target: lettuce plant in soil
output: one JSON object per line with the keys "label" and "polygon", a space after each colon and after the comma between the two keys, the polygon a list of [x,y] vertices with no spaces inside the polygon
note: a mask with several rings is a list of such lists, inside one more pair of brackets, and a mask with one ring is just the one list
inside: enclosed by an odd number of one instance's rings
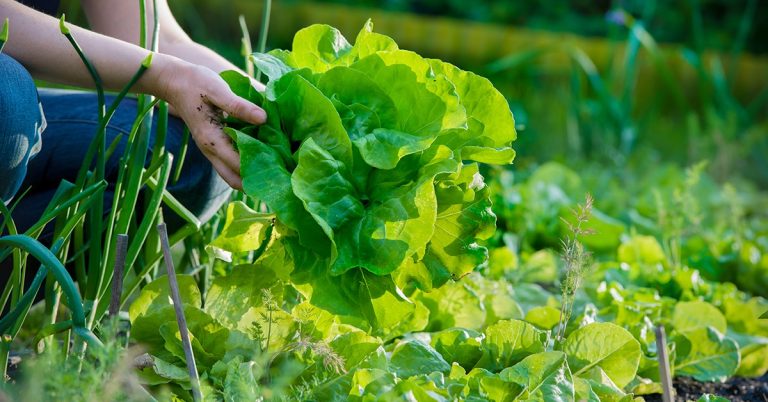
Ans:
{"label": "lettuce plant in soil", "polygon": [[[271,266],[315,306],[342,317],[345,321],[387,337],[425,327],[425,313],[407,298],[416,289],[428,290],[465,275],[486,261],[489,252],[480,244],[494,233],[496,217],[491,210],[491,202],[477,163],[510,164],[516,154],[509,144],[516,138],[513,118],[506,100],[487,79],[439,60],[429,59],[399,48],[391,38],[373,32],[368,21],[352,45],[333,27],[315,24],[296,33],[291,51],[277,50],[252,56],[255,65],[269,78],[265,95],[255,91],[246,79],[234,73],[222,74],[236,93],[262,106],[270,117],[266,125],[257,127],[230,120],[226,130],[235,140],[241,156],[244,193],[265,203],[272,213],[260,214],[240,206],[234,209],[222,236],[228,239],[213,244],[231,252],[258,249],[262,240],[271,242],[257,264]],[[251,236],[238,236],[245,230]],[[274,224],[269,237],[265,233]]]}

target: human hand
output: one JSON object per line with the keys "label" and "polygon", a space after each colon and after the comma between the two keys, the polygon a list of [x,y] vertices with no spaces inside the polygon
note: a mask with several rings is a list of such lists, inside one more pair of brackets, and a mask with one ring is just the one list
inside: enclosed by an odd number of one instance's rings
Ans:
{"label": "human hand", "polygon": [[223,131],[221,119],[226,115],[257,125],[263,124],[268,119],[264,110],[233,93],[222,79],[210,69],[181,61],[177,59],[172,62],[162,65],[158,83],[162,87],[157,91],[157,95],[168,102],[175,112],[188,126],[193,139],[204,155],[208,158],[219,175],[233,188],[242,190],[242,180],[240,176],[240,158],[233,146],[230,139]]}

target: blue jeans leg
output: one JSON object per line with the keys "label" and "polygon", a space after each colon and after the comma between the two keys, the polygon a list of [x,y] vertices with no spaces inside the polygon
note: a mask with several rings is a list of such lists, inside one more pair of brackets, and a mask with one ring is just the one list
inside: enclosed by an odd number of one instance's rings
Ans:
{"label": "blue jeans leg", "polygon": [[39,106],[37,89],[32,78],[25,68],[10,56],[0,53],[0,202],[8,202],[16,195],[26,174],[28,162],[40,146],[40,132],[43,121]]}
{"label": "blue jeans leg", "polygon": [[[98,124],[98,107],[96,94],[88,92],[67,90],[40,89],[40,98],[48,125],[42,136],[43,146],[39,154],[29,161],[27,174],[21,188],[30,189],[13,216],[20,230],[34,223],[45,208],[56,188],[63,179],[71,181],[75,179],[89,145],[94,138]],[[190,140],[179,181],[168,184],[168,191],[203,222],[209,220],[228,198],[230,190],[195,144]],[[121,103],[107,128],[106,145],[110,144],[120,135],[121,139],[112,157],[107,161],[106,178],[109,184],[105,195],[107,206],[111,207],[113,186],[118,174],[120,156],[124,153],[126,142],[137,113],[137,101],[128,97]],[[178,156],[183,140],[184,124],[179,118],[170,117],[165,145],[167,151]],[[184,224],[173,211],[165,210],[163,215],[171,231]],[[148,164],[155,141],[155,129],[157,118],[155,114],[149,145]],[[107,96],[107,105],[114,99]],[[179,158],[174,158],[174,170]]]}

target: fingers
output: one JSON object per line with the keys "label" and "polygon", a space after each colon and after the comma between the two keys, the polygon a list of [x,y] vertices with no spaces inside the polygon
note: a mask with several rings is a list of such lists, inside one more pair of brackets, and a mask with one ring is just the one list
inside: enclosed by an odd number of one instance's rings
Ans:
{"label": "fingers", "polygon": [[252,124],[260,125],[266,122],[267,118],[266,112],[262,109],[254,104],[234,94],[227,87],[223,90],[217,91],[213,91],[209,95],[209,101],[214,105],[231,116]]}
{"label": "fingers", "polygon": [[242,189],[242,181],[240,175],[240,156],[235,150],[228,136],[222,132],[220,128],[215,127],[205,130],[205,134],[196,139],[198,145],[205,156],[209,159],[216,170],[227,183],[234,188],[238,189]]}
{"label": "fingers", "polygon": [[237,190],[242,190],[242,180],[239,174],[231,169],[228,165],[221,160],[214,158],[210,159],[212,165],[217,172],[228,185],[233,188]]}

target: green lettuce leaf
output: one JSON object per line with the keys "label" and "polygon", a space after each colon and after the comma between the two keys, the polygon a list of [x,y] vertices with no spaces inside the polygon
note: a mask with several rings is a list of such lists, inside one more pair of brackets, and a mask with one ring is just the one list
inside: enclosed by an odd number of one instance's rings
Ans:
{"label": "green lettuce leaf", "polygon": [[502,380],[519,385],[522,389],[515,399],[521,401],[540,401],[544,402],[571,401],[575,400],[573,377],[568,366],[566,355],[561,352],[543,352],[528,356],[512,367],[504,369],[499,375]]}
{"label": "green lettuce leaf", "polygon": [[569,335],[563,345],[563,350],[568,356],[569,365],[574,371],[574,376],[594,379],[602,377],[603,373],[619,388],[623,388],[632,381],[638,369],[641,353],[640,344],[628,331],[612,323],[593,323],[578,329]]}
{"label": "green lettuce leaf", "polygon": [[700,327],[680,333],[670,339],[675,342],[677,355],[674,365],[675,374],[689,376],[701,381],[724,381],[736,372],[740,363],[739,345],[731,339],[726,337],[712,327]]}

